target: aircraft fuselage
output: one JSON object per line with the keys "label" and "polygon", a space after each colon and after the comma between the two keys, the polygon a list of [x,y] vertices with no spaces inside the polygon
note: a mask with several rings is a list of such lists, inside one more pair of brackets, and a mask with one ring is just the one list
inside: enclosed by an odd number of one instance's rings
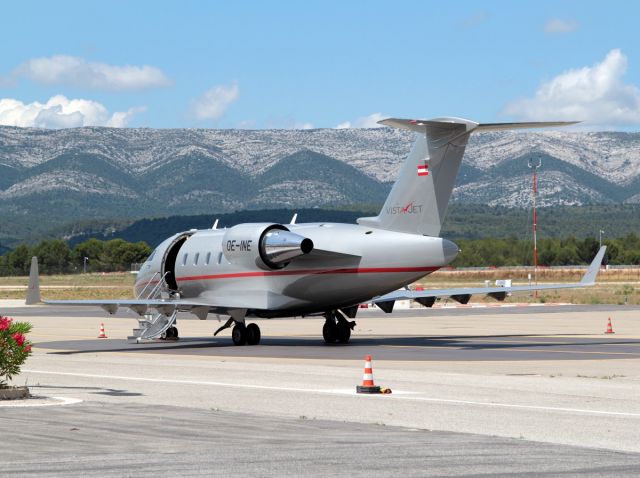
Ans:
{"label": "aircraft fuselage", "polygon": [[458,247],[453,243],[441,238],[394,232],[357,225],[329,223],[286,225],[288,231],[313,241],[313,250],[292,260],[284,266],[276,268],[265,266],[256,255],[257,243],[249,234],[231,237],[229,233],[234,228],[191,231],[173,236],[162,243],[142,267],[134,288],[136,296],[165,273],[167,282],[171,283],[174,276],[176,289],[183,299],[194,299],[213,304],[222,302],[247,309],[250,315],[269,317],[312,314],[355,305],[409,284],[451,262],[458,254]]}

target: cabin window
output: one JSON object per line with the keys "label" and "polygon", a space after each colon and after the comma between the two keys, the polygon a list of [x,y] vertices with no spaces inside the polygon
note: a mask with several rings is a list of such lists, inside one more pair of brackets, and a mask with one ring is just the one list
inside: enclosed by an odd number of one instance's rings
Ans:
{"label": "cabin window", "polygon": [[210,263],[211,256],[211,252],[208,252],[206,258],[205,265],[209,265]]}
{"label": "cabin window", "polygon": [[182,266],[185,266],[187,262],[188,258],[188,253],[185,253],[183,257]]}
{"label": "cabin window", "polygon": [[198,263],[200,254],[198,253],[196,253],[194,260],[194,265],[196,265],[197,267]]}
{"label": "cabin window", "polygon": [[218,255],[218,264],[221,264],[222,260],[223,254],[221,251]]}

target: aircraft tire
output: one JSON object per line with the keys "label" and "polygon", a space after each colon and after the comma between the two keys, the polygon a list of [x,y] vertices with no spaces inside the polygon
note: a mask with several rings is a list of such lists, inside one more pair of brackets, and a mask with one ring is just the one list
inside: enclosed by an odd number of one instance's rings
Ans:
{"label": "aircraft tire", "polygon": [[337,341],[340,343],[348,343],[350,339],[351,334],[351,330],[350,326],[346,323],[338,323],[337,326]]}
{"label": "aircraft tire", "polygon": [[256,323],[252,323],[247,325],[246,329],[247,345],[259,345],[261,338],[261,332],[259,327]]}
{"label": "aircraft tire", "polygon": [[169,339],[178,339],[178,331],[177,327],[173,326],[166,330],[166,338]]}
{"label": "aircraft tire", "polygon": [[246,326],[241,323],[237,323],[234,327],[232,331],[232,338],[234,345],[245,345],[247,342],[247,333]]}
{"label": "aircraft tire", "polygon": [[338,339],[338,327],[336,323],[331,321],[327,320],[323,327],[323,335],[324,341],[328,344],[335,344]]}

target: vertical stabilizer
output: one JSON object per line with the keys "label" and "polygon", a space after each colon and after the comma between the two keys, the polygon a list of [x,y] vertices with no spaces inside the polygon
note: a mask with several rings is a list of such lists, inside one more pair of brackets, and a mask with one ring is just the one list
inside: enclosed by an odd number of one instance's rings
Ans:
{"label": "vertical stabilizer", "polygon": [[382,120],[381,124],[412,130],[419,134],[407,159],[402,166],[398,179],[394,185],[378,217],[358,219],[358,224],[400,232],[434,236],[439,235],[448,204],[467,143],[471,132],[477,127],[478,123],[457,118],[440,118],[426,121],[417,121],[394,119]]}
{"label": "vertical stabilizer", "polygon": [[25,302],[26,305],[31,305],[41,303],[41,298],[39,281],[39,277],[38,262],[37,257],[32,257],[27,294]]}

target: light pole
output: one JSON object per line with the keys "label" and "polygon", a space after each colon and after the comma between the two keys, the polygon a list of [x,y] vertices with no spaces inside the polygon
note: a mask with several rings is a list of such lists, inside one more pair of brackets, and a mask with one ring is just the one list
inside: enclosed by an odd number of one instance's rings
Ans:
{"label": "light pole", "polygon": [[602,236],[605,232],[605,231],[600,229],[599,232],[599,248],[603,247],[602,246]]}
{"label": "light pole", "polygon": [[[538,253],[537,248],[537,215],[536,206],[537,184],[537,171],[541,166],[541,158],[537,158],[537,161],[535,162],[530,158],[528,161],[528,167],[532,169],[533,175],[533,233],[534,249],[533,253],[534,257],[534,281],[537,286],[537,280]],[[537,291],[535,291],[535,296],[537,299]]]}
{"label": "light pole", "polygon": [[87,272],[87,262],[89,258],[85,256],[84,258],[83,256],[83,270],[86,275]]}

